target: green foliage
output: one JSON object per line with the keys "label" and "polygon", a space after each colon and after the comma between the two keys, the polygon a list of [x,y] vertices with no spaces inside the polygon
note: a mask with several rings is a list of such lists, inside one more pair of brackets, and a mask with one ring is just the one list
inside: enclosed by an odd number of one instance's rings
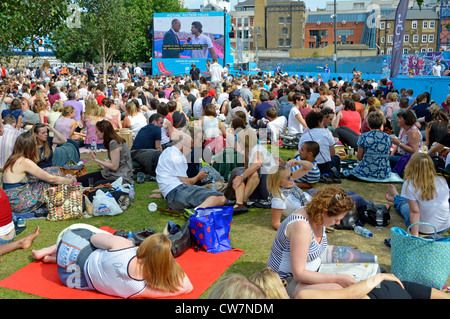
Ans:
{"label": "green foliage", "polygon": [[29,49],[36,53],[36,49],[39,45],[39,41],[46,37],[61,25],[64,24],[68,15],[67,8],[70,1],[66,0],[1,0],[0,5],[0,56],[7,57],[13,54],[11,51],[14,47],[24,51]]}

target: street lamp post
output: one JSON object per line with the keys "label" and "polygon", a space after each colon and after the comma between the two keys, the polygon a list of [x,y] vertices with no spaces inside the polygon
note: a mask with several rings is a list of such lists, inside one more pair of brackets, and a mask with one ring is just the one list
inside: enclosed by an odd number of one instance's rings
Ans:
{"label": "street lamp post", "polygon": [[334,54],[333,58],[335,67],[335,73],[339,72],[337,70],[337,21],[336,6],[337,8],[336,0],[334,0]]}

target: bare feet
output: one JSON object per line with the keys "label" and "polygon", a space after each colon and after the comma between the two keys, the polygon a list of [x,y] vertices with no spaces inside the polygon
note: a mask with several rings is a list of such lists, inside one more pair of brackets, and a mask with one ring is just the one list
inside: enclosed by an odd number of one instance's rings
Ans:
{"label": "bare feet", "polygon": [[149,195],[149,198],[163,198],[163,196],[159,193],[156,193]]}
{"label": "bare feet", "polygon": [[394,200],[395,196],[399,194],[395,186],[391,184],[389,184],[388,188],[388,192],[389,193],[385,194],[385,198],[390,202],[394,202]]}
{"label": "bare feet", "polygon": [[32,242],[39,234],[39,226],[37,226],[35,232],[24,237],[17,241],[18,244],[21,249],[26,249],[30,248]]}

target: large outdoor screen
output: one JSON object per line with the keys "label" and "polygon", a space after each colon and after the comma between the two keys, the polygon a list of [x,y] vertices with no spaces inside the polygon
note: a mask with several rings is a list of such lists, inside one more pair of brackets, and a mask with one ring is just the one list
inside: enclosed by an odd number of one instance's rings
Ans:
{"label": "large outdoor screen", "polygon": [[215,57],[219,59],[224,59],[224,54],[225,40],[224,35],[225,31],[224,22],[224,12],[196,12],[194,13],[168,13],[154,14],[153,21],[153,36],[154,42],[153,51],[153,58],[158,59],[174,58],[177,59],[211,59]]}

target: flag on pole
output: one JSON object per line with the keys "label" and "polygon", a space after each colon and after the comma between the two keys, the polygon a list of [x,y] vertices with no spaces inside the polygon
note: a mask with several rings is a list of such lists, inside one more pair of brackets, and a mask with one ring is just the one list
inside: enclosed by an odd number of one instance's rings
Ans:
{"label": "flag on pole", "polygon": [[391,65],[391,70],[390,77],[395,78],[398,76],[401,58],[402,56],[403,43],[405,28],[406,19],[408,7],[409,0],[400,0],[395,14],[394,32]]}

